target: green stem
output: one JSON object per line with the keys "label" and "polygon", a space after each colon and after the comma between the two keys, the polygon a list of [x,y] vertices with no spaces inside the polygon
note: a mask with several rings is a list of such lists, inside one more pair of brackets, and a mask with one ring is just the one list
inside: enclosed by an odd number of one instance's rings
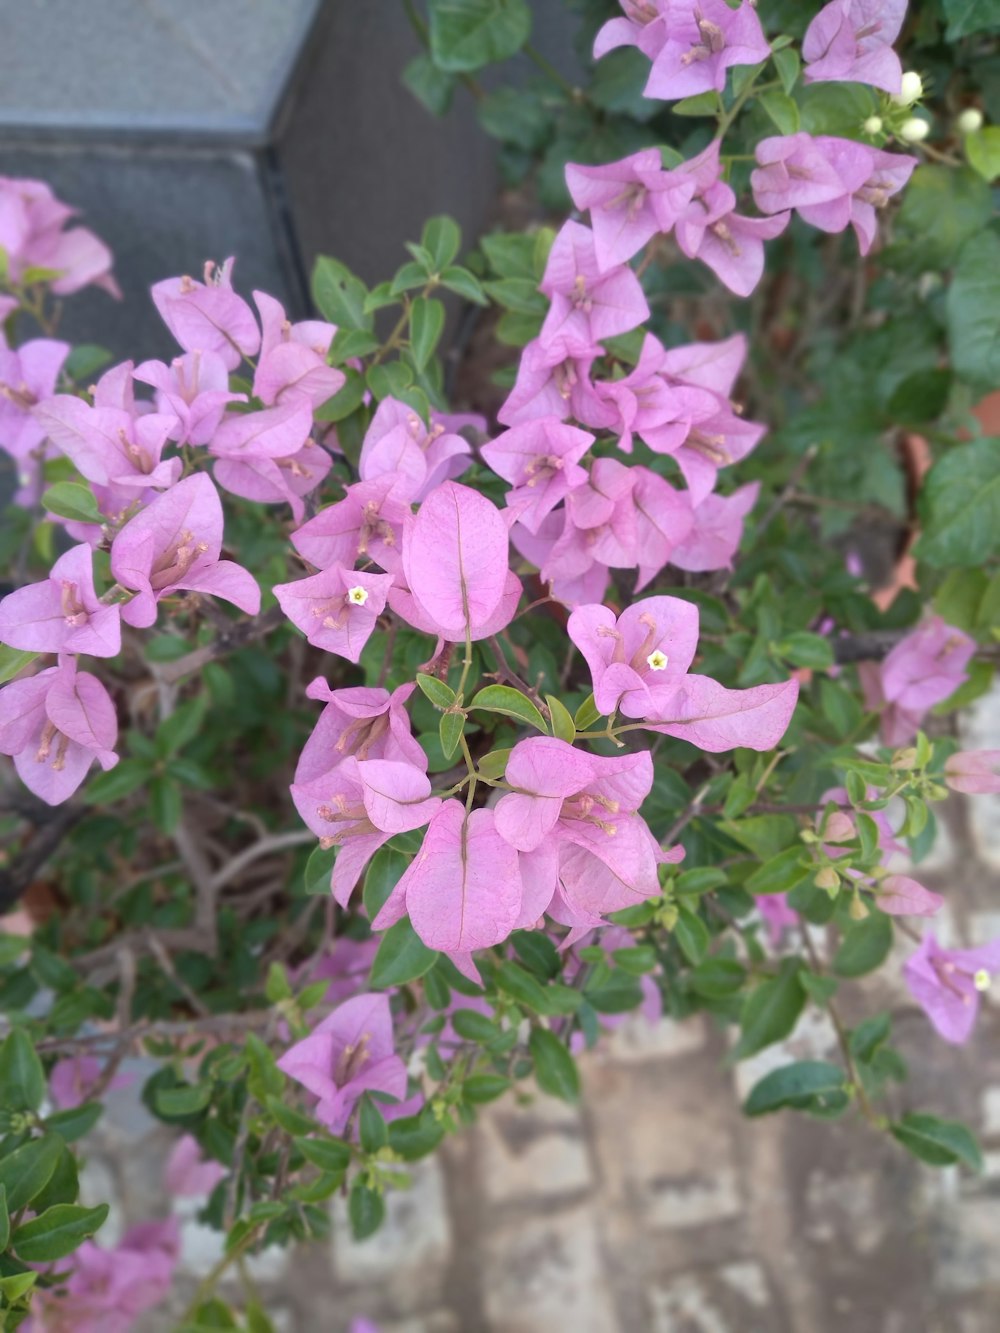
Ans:
{"label": "green stem", "polygon": [[184,1325],[194,1321],[199,1306],[212,1295],[219,1280],[232,1264],[238,1262],[256,1242],[261,1227],[257,1226],[250,1229],[228,1253],[224,1254],[199,1284],[190,1304],[179,1322]]}
{"label": "green stem", "polygon": [[574,101],[581,100],[581,91],[569,80],[540,52],[528,42],[522,49],[525,56],[545,75]]}

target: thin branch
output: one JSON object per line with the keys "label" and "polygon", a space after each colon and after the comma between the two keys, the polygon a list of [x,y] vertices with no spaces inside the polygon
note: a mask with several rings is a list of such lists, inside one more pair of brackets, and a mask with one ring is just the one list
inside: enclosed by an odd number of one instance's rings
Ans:
{"label": "thin branch", "polygon": [[221,633],[211,642],[172,662],[160,664],[157,670],[158,678],[168,685],[173,685],[186,676],[201,669],[206,665],[265,637],[282,624],[285,616],[279,607],[274,607],[259,617],[245,621],[233,623],[231,627]]}
{"label": "thin branch", "polygon": [[316,835],[306,828],[264,837],[242,850],[210,877],[209,885],[211,892],[216,893],[238,876],[251,864],[259,858],[292,849],[316,841]]}

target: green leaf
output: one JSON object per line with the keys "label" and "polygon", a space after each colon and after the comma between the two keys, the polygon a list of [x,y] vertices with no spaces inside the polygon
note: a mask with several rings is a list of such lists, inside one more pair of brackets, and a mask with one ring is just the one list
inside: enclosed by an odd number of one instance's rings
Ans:
{"label": "green leaf", "polygon": [[485,777],[493,779],[500,778],[504,773],[512,751],[509,747],[491,751],[479,759],[477,765],[477,771]]}
{"label": "green leaf", "polygon": [[317,259],[313,270],[311,288],[314,302],[325,319],[337,325],[339,331],[370,331],[372,327],[372,315],[364,311],[367,288],[344,264],[330,257],[322,256]]}
{"label": "green leaf", "polygon": [[424,371],[435,352],[445,325],[445,309],[441,301],[429,297],[418,296],[413,300],[410,313],[410,352],[418,371]]}
{"label": "green leaf", "polygon": [[502,1075],[490,1073],[480,1073],[469,1076],[462,1085],[462,1093],[464,1101],[476,1104],[485,1103],[494,1100],[508,1090],[512,1086],[510,1080]]}
{"label": "green leaf", "polygon": [[382,1195],[365,1184],[359,1177],[352,1186],[349,1198],[349,1217],[354,1238],[358,1241],[366,1239],[378,1230],[385,1218],[385,1204]]}
{"label": "green leaf", "polygon": [[440,275],[442,285],[470,302],[484,307],[489,304],[488,299],[478,279],[466,269],[458,266],[449,266]]}
{"label": "green leaf", "polygon": [[182,749],[200,733],[208,704],[208,693],[202,693],[179,705],[159,726],[156,733],[156,748],[161,757],[169,757]]}
{"label": "green leaf", "polygon": [[427,52],[422,52],[407,64],[403,71],[402,78],[404,84],[429,112],[437,116],[443,116],[449,109],[457,82],[454,76],[438,68]]}
{"label": "green leaf", "polygon": [[965,149],[970,165],[988,182],[994,181],[1000,174],[1000,126],[986,126],[966,137],[964,143]]}
{"label": "green leaf", "polygon": [[346,367],[343,371],[346,377],[345,385],[336,394],[321,405],[314,413],[317,420],[325,422],[339,422],[351,415],[362,404],[366,390],[364,377],[353,367]]}
{"label": "green leaf", "polygon": [[573,717],[559,699],[551,695],[545,695],[546,702],[550,715],[551,728],[553,736],[572,744],[575,738],[576,729]]}
{"label": "green leaf", "polygon": [[421,977],[432,967],[438,956],[437,952],[428,948],[418,937],[408,919],[403,918],[387,930],[382,937],[372,967],[369,985],[378,990],[404,985]]}
{"label": "green leaf", "polygon": [[9,1304],[14,1304],[30,1291],[37,1281],[40,1274],[33,1271],[25,1271],[0,1278],[0,1293],[5,1297]]}
{"label": "green leaf", "polygon": [[212,1086],[206,1083],[193,1086],[183,1085],[170,1088],[161,1088],[156,1091],[155,1102],[157,1112],[165,1118],[182,1118],[196,1114],[207,1107],[212,1098]]}
{"label": "green leaf", "polygon": [[746,1116],[757,1116],[773,1112],[786,1107],[807,1110],[815,1107],[827,1111],[841,1105],[846,1106],[848,1099],[845,1088],[844,1071],[840,1066],[824,1061],[800,1061],[775,1069],[756,1084],[751,1091],[743,1108]]}
{"label": "green leaf", "polygon": [[918,167],[907,186],[894,231],[895,239],[885,254],[892,264],[913,273],[951,268],[968,239],[978,236],[989,223],[993,211],[990,188],[973,169],[957,169],[942,165],[929,164]]}
{"label": "green leaf", "polygon": [[1000,30],[1000,15],[995,0],[943,0],[944,13],[948,21],[946,37],[950,42],[980,31],[992,32]]}
{"label": "green leaf", "polygon": [[46,1187],[54,1172],[64,1147],[64,1141],[56,1135],[48,1134],[43,1138],[31,1140],[0,1160],[0,1184],[5,1188],[8,1207],[13,1214],[22,1210]]}
{"label": "green leaf", "polygon": [[982,1170],[983,1163],[980,1148],[968,1127],[960,1122],[942,1119],[932,1115],[914,1112],[904,1115],[901,1120],[890,1126],[892,1135],[916,1157],[930,1165],[943,1166],[962,1163],[977,1172]]}
{"label": "green leaf", "polygon": [[423,694],[437,707],[445,709],[451,706],[457,697],[454,690],[444,681],[432,676],[420,672],[416,673],[416,681]]}
{"label": "green leaf", "polygon": [[149,781],[148,791],[149,813],[155,825],[164,833],[168,835],[176,828],[182,814],[182,793],[179,785],[166,775],[156,775]]}
{"label": "green leaf", "polygon": [[807,864],[803,864],[804,852],[800,846],[793,846],[772,857],[756,870],[744,883],[745,890],[755,896],[788,892],[810,875],[811,867]]}
{"label": "green leaf", "polygon": [[521,87],[503,86],[491,92],[477,104],[476,113],[480,124],[487,133],[502,142],[533,153],[544,147],[551,132],[551,120],[544,98]]}
{"label": "green leaf", "polygon": [[734,960],[719,958],[708,958],[690,972],[690,982],[693,989],[697,994],[711,999],[722,998],[733,994],[741,988],[746,977],[746,971],[742,965]]}
{"label": "green leaf", "polygon": [[803,630],[790,633],[773,646],[777,655],[795,666],[823,670],[827,669],[834,664],[833,648],[829,639],[821,635]]}
{"label": "green leaf", "polygon": [[461,710],[442,714],[439,724],[439,734],[442,752],[446,759],[451,759],[459,747],[466,723],[466,716]]}
{"label": "green leaf", "polygon": [[416,1160],[427,1155],[438,1147],[445,1135],[445,1126],[437,1119],[432,1108],[427,1105],[419,1114],[394,1120],[389,1124],[389,1145],[392,1150],[408,1161]]}
{"label": "green leaf", "polygon": [[858,977],[875,970],[887,957],[893,942],[893,929],[891,919],[882,913],[873,911],[865,920],[853,922],[845,931],[832,963],[834,972],[843,977]]}
{"label": "green leaf", "polygon": [[366,1094],[361,1099],[359,1118],[359,1134],[362,1147],[365,1152],[372,1154],[376,1153],[388,1144],[388,1130],[384,1117],[372,1097]]}
{"label": "green leaf", "polygon": [[439,274],[456,258],[461,245],[461,229],[451,217],[446,215],[431,217],[424,225],[421,237],[421,244],[431,257],[432,263],[432,271]]}
{"label": "green leaf", "polygon": [[95,374],[113,361],[112,353],[104,347],[94,344],[80,344],[72,348],[65,362],[65,372],[78,383],[91,383]]}
{"label": "green leaf", "polygon": [[95,1102],[88,1102],[56,1112],[46,1118],[44,1123],[47,1130],[57,1133],[67,1143],[73,1142],[91,1131],[101,1116],[103,1109],[102,1104]]}
{"label": "green leaf", "polygon": [[0,1183],[0,1254],[7,1249],[10,1237],[10,1219],[6,1196],[6,1188]]}
{"label": "green leaf", "polygon": [[946,300],[949,344],[953,368],[959,377],[985,392],[1000,384],[1000,236],[991,231],[983,231],[964,245]]}
{"label": "green leaf", "polygon": [[586,731],[591,729],[595,723],[601,720],[602,714],[596,709],[593,692],[587,697],[576,711],[574,718],[575,729],[579,731]]}
{"label": "green leaf", "polygon": [[775,51],[772,44],[772,58],[785,93],[790,94],[798,79],[801,62],[797,52],[793,47],[788,47]]}
{"label": "green leaf", "polygon": [[[800,119],[798,107],[785,90],[771,89],[760,94],[758,100],[773,123],[782,135],[790,135],[799,131]],[[784,52],[783,56],[795,53]]]}
{"label": "green leaf", "polygon": [[1000,439],[985,439],[954,447],[935,463],[925,479],[920,498],[922,532],[916,547],[916,556],[937,568],[957,566],[965,568],[978,566],[1000,549]]}
{"label": "green leaf", "polygon": [[534,1062],[536,1079],[542,1090],[565,1101],[574,1102],[578,1100],[580,1091],[579,1072],[575,1061],[564,1043],[552,1031],[534,1027],[529,1038],[529,1051]]}
{"label": "green leaf", "polygon": [[42,500],[43,508],[49,513],[78,522],[100,524],[104,522],[104,517],[98,508],[96,499],[88,486],[75,482],[59,482],[43,493]]}
{"label": "green leaf", "polygon": [[689,962],[693,965],[699,964],[706,954],[711,938],[708,928],[696,913],[685,907],[681,907],[674,929],[674,934],[682,951]]}
{"label": "green leaf", "polygon": [[10,681],[22,671],[26,666],[39,657],[40,653],[18,650],[0,644],[0,684]]}
{"label": "green leaf", "polygon": [[24,1110],[37,1111],[46,1092],[46,1081],[42,1065],[31,1040],[23,1029],[17,1028],[10,1033],[0,1046],[0,1106],[7,1110],[20,1111]]}
{"label": "green leaf", "polygon": [[718,98],[714,92],[705,92],[682,99],[673,104],[671,110],[674,114],[684,117],[716,116],[718,109]]}
{"label": "green leaf", "polygon": [[430,51],[435,64],[444,71],[463,72],[474,71],[487,64],[509,58],[517,52],[529,37],[531,30],[531,12],[526,0],[428,0],[430,24]]}
{"label": "green leaf", "polygon": [[499,1036],[499,1029],[495,1021],[486,1015],[470,1009],[458,1009],[452,1016],[452,1025],[456,1033],[463,1039],[487,1046]]}
{"label": "green leaf", "polygon": [[363,892],[364,907],[369,919],[373,921],[389,897],[393,889],[410,862],[410,857],[392,847],[381,847],[369,864],[365,877]]}
{"label": "green leaf", "polygon": [[500,988],[514,999],[520,1006],[538,1013],[548,1013],[548,1001],[545,989],[533,975],[518,964],[511,962],[503,962],[497,972],[497,982]]}
{"label": "green leaf", "polygon": [[318,1136],[295,1138],[295,1144],[307,1161],[316,1166],[322,1171],[334,1174],[346,1171],[351,1159],[352,1152],[350,1146],[342,1140]]}
{"label": "green leaf", "polygon": [[98,1230],[107,1218],[110,1205],[104,1204],[91,1208],[68,1204],[58,1204],[48,1209],[40,1215],[18,1227],[12,1239],[12,1245],[20,1260],[26,1263],[45,1263],[64,1258]]}
{"label": "green leaf", "polygon": [[699,895],[721,887],[729,881],[726,872],[717,867],[695,867],[680,874],[674,883],[675,892],[680,895]]}
{"label": "green leaf", "polygon": [[337,848],[327,848],[317,845],[309,855],[303,876],[303,891],[308,896],[329,895],[331,891],[331,880]]}
{"label": "green leaf", "polygon": [[534,703],[519,691],[511,687],[502,685],[491,685],[480,690],[471,701],[469,708],[500,714],[534,727],[544,734],[548,734],[548,729],[540,712]]}
{"label": "green leaf", "polygon": [[108,772],[100,773],[90,779],[82,795],[82,800],[89,805],[108,805],[120,800],[142,787],[148,782],[152,771],[150,765],[146,760],[134,759],[124,759]]}
{"label": "green leaf", "polygon": [[791,1034],[805,1003],[806,995],[799,979],[799,961],[794,958],[784,959],[777,976],[757,985],[747,998],[741,1016],[741,1036],[733,1051],[733,1059],[743,1059]]}

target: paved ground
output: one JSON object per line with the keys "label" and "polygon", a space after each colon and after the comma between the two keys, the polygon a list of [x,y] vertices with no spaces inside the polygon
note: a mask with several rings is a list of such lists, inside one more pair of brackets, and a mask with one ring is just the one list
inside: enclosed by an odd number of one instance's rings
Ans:
{"label": "paved ground", "polygon": [[[891,977],[878,997],[897,1011],[896,1028],[914,1068],[903,1106],[969,1118],[981,1131],[988,1166],[982,1177],[922,1168],[852,1118],[828,1125],[785,1114],[750,1123],[739,1115],[738,1100],[766,1069],[793,1056],[827,1054],[832,1036],[818,1019],[808,1023],[786,1049],[771,1050],[732,1071],[725,1067],[723,1038],[706,1023],[682,1026],[629,1024],[586,1060],[584,1102],[579,1112],[545,1099],[491,1106],[476,1126],[416,1173],[413,1190],[392,1198],[388,1227],[365,1245],[354,1244],[338,1211],[332,1244],[288,1260],[280,1254],[255,1260],[254,1273],[281,1328],[292,1333],[346,1333],[351,1317],[366,1314],[387,1333],[945,1333],[997,1333],[1000,1317],[1000,1002],[989,999],[974,1042],[963,1051],[944,1046]],[[971,808],[956,800],[948,809],[948,833],[920,876],[956,905],[939,933],[970,944],[1000,933],[1000,798],[980,798]],[[119,1138],[96,1145],[88,1188],[119,1198],[118,1223],[133,1209],[147,1216],[164,1140],[128,1145]],[[213,1238],[189,1219],[184,1229],[184,1271],[177,1303],[219,1252]],[[996,746],[1000,731],[1000,700],[991,697],[972,717],[967,743]],[[166,1313],[144,1323],[144,1333],[170,1328]]]}

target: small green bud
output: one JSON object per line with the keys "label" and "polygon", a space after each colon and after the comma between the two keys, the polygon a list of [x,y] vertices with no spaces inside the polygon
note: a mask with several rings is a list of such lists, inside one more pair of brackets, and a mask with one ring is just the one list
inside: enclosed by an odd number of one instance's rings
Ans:
{"label": "small green bud", "polygon": [[840,878],[836,870],[831,866],[824,866],[817,872],[814,882],[817,887],[831,893],[835,891],[839,888]]}
{"label": "small green bud", "polygon": [[856,889],[850,901],[849,910],[849,914],[852,920],[859,921],[866,919],[870,914],[869,909],[862,900]]}

